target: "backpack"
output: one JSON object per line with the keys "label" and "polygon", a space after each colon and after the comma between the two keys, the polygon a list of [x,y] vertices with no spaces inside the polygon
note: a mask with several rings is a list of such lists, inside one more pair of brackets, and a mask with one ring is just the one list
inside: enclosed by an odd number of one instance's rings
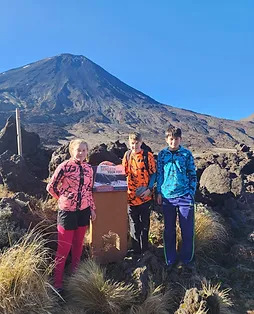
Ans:
{"label": "backpack", "polygon": [[[145,168],[147,171],[150,176],[149,169],[148,154],[148,150],[143,150],[143,156],[144,160]],[[128,150],[126,156],[126,160],[129,166],[130,155],[131,157],[131,150]]]}

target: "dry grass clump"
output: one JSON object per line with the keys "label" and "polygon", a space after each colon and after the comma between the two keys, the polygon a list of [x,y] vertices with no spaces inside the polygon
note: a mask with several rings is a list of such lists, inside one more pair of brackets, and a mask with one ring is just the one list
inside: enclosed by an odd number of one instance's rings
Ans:
{"label": "dry grass clump", "polygon": [[126,284],[122,282],[115,282],[112,280],[105,280],[105,271],[92,260],[87,260],[86,262],[82,263],[77,271],[69,280],[67,287],[67,292],[73,305],[83,309],[85,313],[89,313],[93,314],[98,313],[125,313],[125,309],[129,307],[136,302],[137,291],[134,288],[132,284]]}
{"label": "dry grass clump", "polygon": [[50,295],[51,287],[48,282],[48,276],[52,269],[52,264],[49,262],[48,251],[45,247],[45,242],[39,233],[37,235],[34,230],[25,235],[20,243],[15,245],[0,255],[0,313],[6,314],[35,313],[41,314],[45,313],[49,314],[54,308],[53,300]]}
{"label": "dry grass clump", "polygon": [[[226,229],[219,214],[216,213],[207,207],[207,206],[200,203],[197,203],[195,210],[195,253],[197,254],[205,252],[212,252],[222,246],[227,242],[228,236]],[[163,219],[159,219],[158,214],[152,212],[151,216],[150,231],[149,239],[152,244],[157,246],[163,244],[163,238],[164,224]],[[181,243],[181,233],[180,226],[177,220],[176,230],[177,236],[177,247],[180,247]]]}
{"label": "dry grass clump", "polygon": [[178,314],[202,314],[211,313],[230,314],[229,309],[233,304],[229,297],[229,293],[230,289],[220,290],[220,284],[213,285],[209,282],[202,282],[202,287],[199,291],[197,288],[192,288],[186,291],[184,298],[180,305],[178,309],[175,313]]}
{"label": "dry grass clump", "polygon": [[0,185],[0,199],[3,198],[8,197],[6,198],[11,197],[16,193],[10,191],[5,187],[2,185]]}
{"label": "dry grass clump", "polygon": [[140,305],[133,305],[129,313],[130,314],[168,314],[171,309],[172,311],[172,307],[173,301],[172,294],[170,290],[166,290],[163,294],[162,289],[162,285],[161,285],[155,288],[150,288],[150,291],[147,297],[144,302]]}
{"label": "dry grass clump", "polygon": [[203,252],[211,252],[215,250],[217,251],[219,247],[221,247],[225,245],[228,239],[228,234],[225,226],[223,223],[221,216],[213,211],[208,209],[208,207],[200,203],[198,203],[196,207],[195,216],[195,253],[197,254]]}
{"label": "dry grass clump", "polygon": [[32,212],[36,213],[36,215],[40,217],[40,219],[44,221],[48,225],[57,223],[56,222],[56,219],[58,207],[57,204],[57,200],[53,198],[48,198],[45,200],[41,200],[43,199],[36,200],[30,205],[31,209]]}
{"label": "dry grass clump", "polygon": [[153,211],[151,212],[150,221],[149,240],[149,242],[153,245],[157,246],[159,245],[163,245],[163,239],[164,223],[162,217],[162,215],[157,214],[157,213]]}
{"label": "dry grass clump", "polygon": [[[210,254],[215,250],[217,251],[219,247],[225,245],[228,239],[228,235],[225,227],[219,214],[216,213],[201,203],[197,203],[195,210],[195,254],[200,254],[206,252]],[[179,223],[177,223],[177,242],[178,248],[181,244],[181,233]]]}

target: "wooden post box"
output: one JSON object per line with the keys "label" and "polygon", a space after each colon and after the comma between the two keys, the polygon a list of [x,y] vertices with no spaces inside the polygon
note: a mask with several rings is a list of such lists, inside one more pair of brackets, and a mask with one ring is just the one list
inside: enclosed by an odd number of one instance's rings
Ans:
{"label": "wooden post box", "polygon": [[[128,216],[127,213],[127,188],[124,173],[119,174],[122,169],[115,165],[116,169],[114,174],[114,167],[106,170],[111,174],[105,176],[106,169],[96,169],[98,176],[98,181],[95,173],[95,185],[93,194],[96,207],[96,220],[91,225],[90,233],[91,237],[90,239],[92,251],[92,256],[100,263],[107,263],[120,261],[126,255],[127,251]],[[107,185],[101,182],[103,181],[107,182]],[[114,181],[110,181],[113,177]],[[117,186],[113,186],[115,182]]]}

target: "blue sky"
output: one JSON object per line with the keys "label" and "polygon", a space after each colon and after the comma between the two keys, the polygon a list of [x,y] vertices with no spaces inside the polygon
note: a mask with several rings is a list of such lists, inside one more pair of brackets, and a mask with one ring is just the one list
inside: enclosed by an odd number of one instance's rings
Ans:
{"label": "blue sky", "polygon": [[254,113],[254,0],[216,0],[210,1],[198,0],[194,1],[180,0],[145,0],[76,0],[72,1],[58,0],[0,0],[0,72],[65,52],[86,56],[112,74],[133,87],[147,94],[162,103],[219,117],[238,120]]}

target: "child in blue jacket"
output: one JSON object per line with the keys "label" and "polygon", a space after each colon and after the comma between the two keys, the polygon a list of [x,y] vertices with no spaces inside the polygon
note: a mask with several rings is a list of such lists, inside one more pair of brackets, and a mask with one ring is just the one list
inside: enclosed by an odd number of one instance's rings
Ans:
{"label": "child in blue jacket", "polygon": [[158,154],[157,169],[157,188],[158,196],[157,198],[158,204],[162,206],[164,217],[164,248],[166,263],[168,266],[169,271],[177,260],[176,247],[176,218],[178,213],[182,239],[182,245],[180,253],[180,261],[187,266],[193,260],[194,254],[194,197],[196,189],[197,179],[193,155],[190,151],[180,145],[181,141],[181,129],[170,126],[165,133],[168,147],[164,149]]}

